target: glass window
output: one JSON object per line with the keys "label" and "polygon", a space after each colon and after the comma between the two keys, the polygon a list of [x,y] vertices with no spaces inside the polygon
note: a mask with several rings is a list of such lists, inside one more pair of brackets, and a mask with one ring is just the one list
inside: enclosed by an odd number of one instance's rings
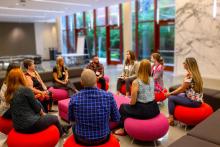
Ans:
{"label": "glass window", "polygon": [[139,53],[138,57],[139,61],[141,59],[147,58],[149,59],[152,52],[154,48],[154,23],[152,22],[148,22],[150,23],[139,23],[138,30],[138,38],[139,42],[138,42],[139,48],[138,55]]}
{"label": "glass window", "polygon": [[159,14],[160,20],[163,19],[161,20],[167,19],[171,19],[175,18],[175,1],[173,0],[158,0],[159,10]]}
{"label": "glass window", "polygon": [[139,14],[139,21],[150,20],[154,20],[154,0],[139,0],[138,12]]}
{"label": "glass window", "polygon": [[119,27],[120,21],[119,10],[119,6],[117,5],[113,5],[115,6],[110,6],[109,9],[109,24],[111,25],[115,25],[116,23]]}
{"label": "glass window", "polygon": [[165,26],[160,26],[160,47],[159,51],[164,59],[165,60],[165,64],[173,64],[174,62],[174,32],[175,28],[174,25],[169,25]]}
{"label": "glass window", "polygon": [[94,35],[93,20],[93,11],[88,11],[90,12],[86,12],[86,23],[87,31],[86,40],[88,51],[88,52],[90,56],[95,55],[95,51],[94,40]]}
{"label": "glass window", "polygon": [[135,50],[136,44],[135,37],[136,39],[135,34],[136,36],[136,30],[135,32],[136,26],[136,22],[135,17],[136,19],[135,14],[135,1],[134,0],[131,2],[132,16],[132,49]]}
{"label": "glass window", "polygon": [[111,61],[120,61],[120,29],[111,29],[110,32],[110,55]]}
{"label": "glass window", "polygon": [[105,25],[105,8],[98,8],[100,9],[96,9],[96,17],[97,15],[96,20],[96,24],[97,26],[101,26]]}
{"label": "glass window", "polygon": [[97,30],[97,35],[98,49],[98,56],[102,58],[106,58],[106,28],[104,27],[97,27],[96,32]]}
{"label": "glass window", "polygon": [[76,26],[77,24],[76,28],[83,28],[83,13],[76,13]]}

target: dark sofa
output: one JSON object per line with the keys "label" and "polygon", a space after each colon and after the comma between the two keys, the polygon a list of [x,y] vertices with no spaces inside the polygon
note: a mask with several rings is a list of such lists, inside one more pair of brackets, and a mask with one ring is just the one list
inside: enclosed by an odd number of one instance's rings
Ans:
{"label": "dark sofa", "polygon": [[220,120],[220,109],[219,109],[206,119],[200,123],[190,131],[184,136],[179,139],[170,145],[169,147],[209,147],[220,147],[220,124],[219,126]]}
{"label": "dark sofa", "polygon": [[[220,108],[220,90],[216,90],[207,88],[204,88],[203,91],[203,98],[204,102],[210,105],[213,109],[213,111],[215,111]],[[171,92],[178,88],[180,85],[176,85],[174,86],[173,86],[169,88],[169,92]]]}
{"label": "dark sofa", "polygon": [[[81,71],[82,73],[83,69],[82,67],[77,67],[73,68],[69,68],[69,78],[72,83],[74,83],[74,84],[79,91],[82,87],[80,81]],[[41,72],[39,73],[42,79],[46,85],[47,86],[49,87],[53,85],[53,78],[52,71],[47,71],[49,72]],[[0,86],[2,85],[4,78],[0,78]]]}

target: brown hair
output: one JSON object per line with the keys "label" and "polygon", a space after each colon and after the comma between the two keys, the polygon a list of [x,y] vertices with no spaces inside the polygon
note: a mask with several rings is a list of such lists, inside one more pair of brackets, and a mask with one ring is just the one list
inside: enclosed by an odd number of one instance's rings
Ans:
{"label": "brown hair", "polygon": [[126,51],[130,54],[130,59],[129,61],[126,57],[125,63],[126,65],[130,63],[130,64],[134,64],[134,63],[136,59],[135,55],[133,51],[129,50],[130,51]]}
{"label": "brown hair", "polygon": [[27,70],[28,68],[28,67],[32,65],[33,63],[34,65],[34,61],[30,59],[26,59],[23,61],[23,65]]}
{"label": "brown hair", "polygon": [[11,100],[15,91],[21,86],[26,86],[27,84],[26,85],[26,80],[22,71],[20,68],[14,68],[16,69],[12,69],[8,74],[6,82],[7,88],[7,89],[5,93],[5,98],[7,103],[10,103]]}
{"label": "brown hair", "polygon": [[199,69],[196,59],[192,57],[188,57],[190,58],[186,58],[185,63],[187,67],[187,69],[192,75],[193,81],[194,79],[195,84],[193,89],[197,92],[199,92],[199,93],[203,91],[203,82]]}
{"label": "brown hair", "polygon": [[137,77],[146,84],[149,84],[149,78],[151,74],[151,65],[149,60],[143,59],[140,64],[140,67],[139,68]]}
{"label": "brown hair", "polygon": [[9,72],[13,69],[18,68],[20,68],[20,64],[16,63],[10,63],[7,68],[7,69],[4,81],[5,83]]}
{"label": "brown hair", "polygon": [[159,64],[164,65],[164,61],[160,54],[158,53],[154,53],[151,55]]}

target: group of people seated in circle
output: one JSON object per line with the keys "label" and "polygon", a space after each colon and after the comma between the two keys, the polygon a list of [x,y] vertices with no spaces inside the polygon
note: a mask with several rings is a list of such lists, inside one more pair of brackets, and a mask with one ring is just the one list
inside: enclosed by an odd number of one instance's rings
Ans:
{"label": "group of people seated in circle", "polygon": [[[125,119],[129,117],[140,119],[150,119],[161,113],[155,98],[155,92],[162,92],[164,88],[163,80],[164,62],[159,53],[153,53],[150,60],[144,59],[139,63],[136,59],[133,51],[128,51],[126,55],[125,63],[123,67],[122,73],[117,80],[117,90],[116,95],[120,95],[120,88],[124,83],[126,87],[126,91],[125,95],[130,98],[130,103],[121,105],[118,110],[116,102],[112,93],[106,91],[106,82],[104,76],[104,67],[99,61],[98,56],[93,56],[91,61],[81,74],[81,84],[84,88],[78,91],[75,87],[74,84],[70,82],[67,69],[61,56],[57,57],[57,63],[53,69],[54,87],[68,90],[71,96],[68,111],[70,124],[64,126],[60,124],[57,116],[46,113],[52,110],[53,101],[52,96],[54,94],[49,91],[36,70],[33,60],[26,60],[22,63],[25,69],[23,72],[19,64],[10,64],[7,70],[6,76],[0,92],[0,115],[5,118],[12,119],[14,128],[17,132],[24,133],[33,133],[41,131],[54,124],[59,129],[60,135],[67,134],[71,126],[75,139],[78,144],[87,145],[98,145],[103,144],[109,140],[110,135],[109,120],[119,123],[119,128],[112,132],[118,135],[125,135],[126,133],[123,127]],[[202,104],[203,92],[203,83],[199,69],[195,58],[191,57],[185,59],[183,64],[186,72],[182,85],[174,91],[163,94],[168,98],[168,105],[169,115],[168,120],[170,125],[174,125],[174,111],[176,105],[183,105],[189,107],[198,107]],[[101,85],[101,89],[96,87],[98,81]]]}

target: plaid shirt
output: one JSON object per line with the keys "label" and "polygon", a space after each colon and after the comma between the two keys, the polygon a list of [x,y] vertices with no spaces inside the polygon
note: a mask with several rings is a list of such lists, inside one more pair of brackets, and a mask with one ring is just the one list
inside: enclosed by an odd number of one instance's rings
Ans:
{"label": "plaid shirt", "polygon": [[103,75],[101,76],[104,76],[104,68],[102,64],[100,63],[96,64],[93,62],[92,62],[88,64],[86,68],[89,69],[93,70],[96,74],[98,77],[99,75],[97,75],[97,73],[97,72]]}
{"label": "plaid shirt", "polygon": [[116,103],[112,94],[96,88],[85,88],[75,95],[72,96],[70,100],[69,107],[69,118],[70,122],[75,120],[76,124],[75,125],[75,133],[83,139],[89,140],[93,140],[98,139],[105,137],[109,134],[110,134],[109,123],[110,117],[112,121],[119,122],[120,118],[120,116]]}

